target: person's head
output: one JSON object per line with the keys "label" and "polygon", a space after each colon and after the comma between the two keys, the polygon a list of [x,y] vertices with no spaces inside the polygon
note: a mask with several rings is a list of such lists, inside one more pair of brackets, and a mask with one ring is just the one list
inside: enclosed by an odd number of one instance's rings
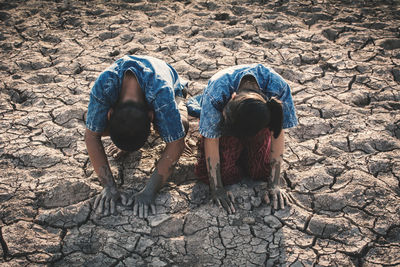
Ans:
{"label": "person's head", "polygon": [[270,98],[267,102],[259,91],[247,90],[242,90],[236,95],[234,95],[225,107],[223,111],[224,121],[224,129],[227,134],[242,138],[251,137],[255,135],[263,128],[268,128],[273,131],[274,138],[277,138],[282,130],[283,114],[282,105],[280,101],[274,98]]}
{"label": "person's head", "polygon": [[150,133],[150,126],[151,122],[148,109],[145,104],[130,101],[119,103],[112,112],[109,121],[109,130],[111,139],[118,148],[125,151],[135,151],[141,148],[145,143]]}

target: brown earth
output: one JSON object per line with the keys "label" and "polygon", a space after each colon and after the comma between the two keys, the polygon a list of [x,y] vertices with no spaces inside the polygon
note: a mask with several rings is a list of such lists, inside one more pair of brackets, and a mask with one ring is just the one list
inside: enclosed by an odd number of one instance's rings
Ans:
{"label": "brown earth", "polygon": [[[1,117],[0,128],[0,266],[34,265],[87,266],[334,266],[400,266],[400,86],[400,9],[397,1],[193,1],[69,1],[0,1],[0,113]],[[230,187],[236,198],[238,213],[229,216],[209,202],[208,187],[196,181],[193,175],[195,156],[182,158],[169,184],[163,188],[157,200],[158,215],[145,220],[134,217],[130,209],[118,206],[118,215],[100,218],[91,211],[94,197],[101,189],[89,161],[83,139],[85,113],[92,84],[101,71],[124,54],[146,54],[161,58],[175,67],[182,76],[190,81],[190,95],[197,94],[216,71],[235,64],[260,62],[271,66],[290,83],[299,119],[299,126],[288,131],[283,175],[296,200],[295,204],[283,211],[272,213],[270,207],[261,201],[260,185],[247,181]],[[120,186],[128,192],[136,192],[143,187],[164,144],[154,135],[144,149],[119,161],[111,160],[111,165]],[[189,143],[195,148],[197,121],[192,119]]]}

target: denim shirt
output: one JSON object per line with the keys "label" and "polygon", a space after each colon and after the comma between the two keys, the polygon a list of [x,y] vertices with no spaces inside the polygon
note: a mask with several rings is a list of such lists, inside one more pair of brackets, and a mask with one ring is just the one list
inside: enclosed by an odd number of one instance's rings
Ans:
{"label": "denim shirt", "polygon": [[175,101],[175,96],[182,96],[182,89],[188,84],[181,82],[175,69],[165,62],[161,60],[148,56],[124,56],[118,60],[108,68],[100,74],[95,82],[90,94],[86,123],[86,127],[93,132],[104,132],[107,126],[107,114],[110,108],[114,108],[119,98],[125,72],[129,70],[135,75],[140,86],[144,93],[147,104],[154,110],[155,115],[154,122],[160,135],[165,142],[171,142],[182,138],[185,134],[177,104]]}
{"label": "denim shirt", "polygon": [[189,115],[196,117],[200,117],[199,131],[201,135],[207,138],[219,138],[222,134],[221,128],[222,118],[222,113],[223,109],[230,99],[232,94],[237,91],[242,78],[247,75],[252,75],[256,80],[261,90],[268,98],[275,97],[282,101],[283,107],[283,128],[295,127],[298,123],[289,85],[284,81],[282,77],[271,69],[266,67],[261,64],[251,64],[249,65],[239,65],[227,68],[219,72],[212,76],[202,94],[191,98],[187,103]]}

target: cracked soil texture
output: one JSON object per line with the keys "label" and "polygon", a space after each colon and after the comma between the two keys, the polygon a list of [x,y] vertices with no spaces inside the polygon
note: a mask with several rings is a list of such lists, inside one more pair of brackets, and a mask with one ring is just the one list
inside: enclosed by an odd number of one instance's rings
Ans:
{"label": "cracked soil texture", "polygon": [[[43,264],[53,266],[400,266],[400,258],[400,10],[398,1],[336,1],[332,0],[212,1],[199,0],[163,1],[156,0],[94,1],[32,1],[0,1],[0,167],[0,266],[34,266]],[[229,216],[209,202],[209,187],[197,182],[192,172],[196,160],[197,120],[192,118],[188,142],[194,151],[193,156],[183,156],[169,182],[156,199],[158,214],[145,220],[134,217],[130,208],[119,206],[117,216],[98,217],[91,211],[94,198],[101,189],[89,160],[83,138],[85,117],[91,86],[101,71],[124,54],[146,54],[161,58],[175,67],[182,77],[190,81],[189,94],[194,95],[201,91],[214,73],[230,65],[260,62],[272,67],[290,83],[300,125],[287,131],[283,178],[297,201],[283,211],[272,212],[270,206],[263,203],[259,184],[246,180],[230,187],[236,198],[237,213]],[[120,160],[111,160],[110,164],[120,187],[130,194],[143,188],[165,144],[154,133],[144,148]]]}

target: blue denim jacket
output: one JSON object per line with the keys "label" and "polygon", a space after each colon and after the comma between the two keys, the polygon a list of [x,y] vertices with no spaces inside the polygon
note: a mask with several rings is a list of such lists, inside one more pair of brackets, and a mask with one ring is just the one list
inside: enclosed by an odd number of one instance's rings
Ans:
{"label": "blue denim jacket", "polygon": [[110,108],[114,107],[118,100],[122,85],[124,75],[127,70],[132,71],[144,93],[148,105],[154,110],[155,114],[154,122],[160,135],[165,142],[171,142],[180,139],[185,135],[178,107],[175,101],[175,96],[182,96],[182,89],[188,84],[181,82],[177,73],[170,65],[161,60],[148,56],[124,56],[100,74],[95,82],[90,94],[90,100],[87,113],[86,126],[89,130],[96,132],[104,132],[107,126],[107,114]]}
{"label": "blue denim jacket", "polygon": [[237,91],[241,80],[244,76],[249,75],[254,76],[262,92],[269,98],[274,96],[282,101],[283,107],[283,128],[295,127],[298,123],[293,102],[289,85],[284,81],[282,77],[271,69],[266,67],[261,64],[251,64],[249,65],[239,65],[227,68],[219,72],[212,76],[204,90],[203,94],[190,98],[187,104],[189,115],[196,117],[200,117],[199,131],[201,135],[207,138],[219,138],[222,134],[221,129],[222,113],[223,109],[230,99],[232,94]]}

